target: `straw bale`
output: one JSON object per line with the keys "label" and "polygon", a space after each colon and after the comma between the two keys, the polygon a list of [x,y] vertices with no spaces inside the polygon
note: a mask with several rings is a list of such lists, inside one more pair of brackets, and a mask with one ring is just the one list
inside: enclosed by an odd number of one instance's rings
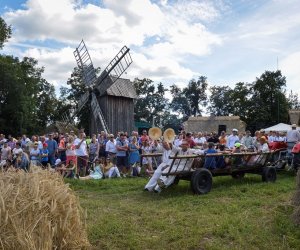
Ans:
{"label": "straw bale", "polygon": [[292,199],[292,203],[294,206],[294,211],[292,215],[292,220],[293,220],[295,224],[300,225],[300,170],[298,170],[296,180],[296,191]]}
{"label": "straw bale", "polygon": [[34,166],[29,174],[22,171],[14,172],[0,172],[0,249],[85,249],[89,247],[86,230],[85,216],[77,198],[74,193],[64,181],[60,175],[44,170],[38,170]]}

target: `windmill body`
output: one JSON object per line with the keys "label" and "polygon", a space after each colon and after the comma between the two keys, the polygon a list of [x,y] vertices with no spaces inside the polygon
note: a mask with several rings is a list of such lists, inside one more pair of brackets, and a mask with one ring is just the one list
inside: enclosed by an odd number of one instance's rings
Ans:
{"label": "windmill body", "polygon": [[97,79],[96,73],[91,58],[83,40],[81,42],[74,52],[74,55],[78,66],[81,71],[84,85],[85,83],[86,91],[80,98],[76,108],[69,117],[69,121],[73,121],[75,117],[85,105],[90,105],[91,109],[90,128],[90,133],[98,133],[103,130],[107,133],[115,133],[121,131],[131,131],[134,127],[134,101],[137,97],[133,84],[127,79],[120,78],[132,62],[128,47],[124,46],[103,71]]}

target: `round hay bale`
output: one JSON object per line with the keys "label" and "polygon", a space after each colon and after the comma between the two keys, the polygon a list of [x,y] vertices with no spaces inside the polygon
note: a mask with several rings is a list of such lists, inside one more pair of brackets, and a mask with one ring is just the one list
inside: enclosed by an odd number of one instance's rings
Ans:
{"label": "round hay bale", "polygon": [[77,198],[74,193],[64,181],[60,175],[44,170],[37,170],[34,166],[29,174],[23,171],[13,172],[0,172],[0,249],[87,249],[90,245],[87,238],[85,220],[85,216]]}
{"label": "round hay bale", "polygon": [[294,206],[294,211],[292,215],[292,219],[293,221],[296,225],[300,225],[300,170],[298,170],[296,180],[296,191],[292,199],[292,203]]}

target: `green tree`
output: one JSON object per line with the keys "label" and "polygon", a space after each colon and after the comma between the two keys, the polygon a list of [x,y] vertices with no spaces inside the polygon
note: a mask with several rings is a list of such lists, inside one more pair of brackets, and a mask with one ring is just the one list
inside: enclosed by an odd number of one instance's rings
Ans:
{"label": "green tree", "polygon": [[4,19],[0,17],[0,49],[2,49],[4,45],[4,44],[11,36],[11,26],[8,26],[4,20]]}
{"label": "green tree", "polygon": [[247,123],[252,119],[251,114],[251,107],[253,103],[251,99],[252,95],[251,90],[251,86],[250,84],[246,84],[242,82],[238,82],[240,83],[236,83],[235,87],[230,92],[230,98],[229,103],[231,111],[230,113],[235,116],[239,116],[241,119]]}
{"label": "green tree", "polygon": [[0,109],[0,130],[6,133],[16,134],[20,134],[24,133],[33,134],[40,132],[44,129],[46,125],[52,121],[56,108],[54,89],[46,80],[42,78],[43,68],[38,68],[36,59],[26,57],[21,61],[16,57],[0,55],[0,98],[1,102]]}
{"label": "green tree", "polygon": [[136,90],[138,97],[135,104],[135,121],[146,121],[152,123],[154,118],[154,124],[159,124],[161,117],[165,111],[168,101],[164,96],[166,90],[161,82],[156,87],[152,80],[144,78],[145,79],[134,79],[134,86]]}
{"label": "green tree", "polygon": [[288,101],[290,110],[291,109],[300,109],[300,104],[299,97],[297,93],[293,93],[293,91],[291,90],[288,96]]}
{"label": "green tree", "polygon": [[[62,115],[73,116],[75,111],[77,110],[77,105],[78,101],[82,95],[86,92],[85,86],[82,80],[82,75],[80,69],[76,66],[67,82],[68,87],[60,87],[59,108],[59,112],[60,116],[56,119],[61,120],[63,119]],[[75,117],[74,117],[76,125],[81,128],[85,128],[86,133],[89,133],[89,127],[91,119],[91,110],[88,102],[79,112],[75,113]]]}
{"label": "green tree", "polygon": [[177,85],[171,85],[170,92],[172,96],[172,101],[170,106],[173,111],[181,114],[186,120],[190,116],[196,116],[200,115],[201,117],[203,110],[201,109],[207,105],[207,96],[206,92],[207,88],[207,84],[206,77],[200,76],[197,81],[194,79],[190,80],[187,86],[181,90]]}
{"label": "green tree", "polygon": [[182,127],[181,125],[182,123],[182,119],[179,118],[177,114],[172,114],[170,111],[166,110],[163,114],[161,118],[161,128],[165,130],[165,129],[169,128],[173,128],[177,133]]}
{"label": "green tree", "polygon": [[175,112],[183,116],[183,120],[187,120],[188,117],[191,116],[192,112],[190,105],[187,98],[185,96],[183,92],[178,86],[174,84],[170,88],[170,92],[172,96],[172,100],[170,104],[170,108]]}
{"label": "green tree", "polygon": [[210,113],[211,114],[217,116],[227,116],[232,114],[231,97],[232,89],[228,86],[213,86],[209,88],[211,93],[209,99],[209,104],[208,109]]}
{"label": "green tree", "polygon": [[200,106],[205,107],[207,104],[207,96],[206,92],[208,84],[207,83],[207,78],[203,76],[200,76],[197,81],[194,79],[191,80],[186,88],[183,89],[183,93],[187,99],[188,102],[191,109],[191,112],[192,116],[196,116],[200,115],[201,116],[203,111]]}
{"label": "green tree", "polygon": [[284,76],[283,77],[280,70],[274,72],[270,71],[265,71],[260,77],[256,79],[252,86],[252,104],[251,108],[252,112],[249,118],[249,125],[258,128],[269,126],[281,122],[288,122],[288,112],[289,106],[288,101],[286,97],[286,93],[285,89],[286,85],[286,80]]}
{"label": "green tree", "polygon": [[44,79],[41,79],[41,81],[39,84],[39,89],[36,95],[37,101],[37,117],[36,121],[41,130],[47,126],[57,120],[57,118],[59,115],[58,110],[59,112],[58,108],[60,104],[58,99],[57,99],[54,86],[48,82]]}

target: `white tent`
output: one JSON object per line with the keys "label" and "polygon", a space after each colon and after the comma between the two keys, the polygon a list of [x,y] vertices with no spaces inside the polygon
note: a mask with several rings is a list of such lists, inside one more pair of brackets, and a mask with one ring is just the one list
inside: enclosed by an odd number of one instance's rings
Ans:
{"label": "white tent", "polygon": [[[291,125],[283,123],[279,123],[279,124],[263,129],[267,132],[274,131],[284,132],[288,132],[287,131],[292,129],[291,126]],[[297,127],[297,131],[298,129],[299,131],[300,127]]]}

